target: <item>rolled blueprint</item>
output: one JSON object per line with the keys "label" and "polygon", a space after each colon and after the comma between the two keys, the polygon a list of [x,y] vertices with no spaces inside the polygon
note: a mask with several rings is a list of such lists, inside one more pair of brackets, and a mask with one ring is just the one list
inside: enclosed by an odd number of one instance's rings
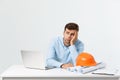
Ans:
{"label": "rolled blueprint", "polygon": [[84,73],[82,74],[94,71],[100,69],[105,68],[105,63],[101,62],[102,63],[99,63],[95,66],[88,67],[84,67],[81,69],[81,73]]}
{"label": "rolled blueprint", "polygon": [[87,73],[100,69],[105,68],[105,63],[101,62],[99,63],[95,66],[85,67],[78,66],[72,67],[67,68],[68,71],[75,72],[79,72],[83,74]]}

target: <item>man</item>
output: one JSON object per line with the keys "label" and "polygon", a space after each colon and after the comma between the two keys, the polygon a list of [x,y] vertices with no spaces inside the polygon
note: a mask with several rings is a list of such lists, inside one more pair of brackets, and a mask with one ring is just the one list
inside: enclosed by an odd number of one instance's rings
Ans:
{"label": "man", "polygon": [[78,35],[79,27],[76,23],[68,23],[67,25],[66,23],[64,30],[63,37],[58,37],[54,40],[50,46],[49,52],[46,59],[46,63],[47,67],[52,68],[56,67],[59,68],[65,68],[63,69],[70,67],[72,67],[76,65],[76,58],[80,52],[82,52],[84,48],[84,44],[78,39]]}

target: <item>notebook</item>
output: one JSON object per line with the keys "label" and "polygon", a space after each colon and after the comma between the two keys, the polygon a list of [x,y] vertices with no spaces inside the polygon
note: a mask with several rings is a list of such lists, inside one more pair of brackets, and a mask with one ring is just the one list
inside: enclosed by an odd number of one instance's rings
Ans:
{"label": "notebook", "polygon": [[21,50],[21,54],[23,63],[26,68],[37,69],[45,70],[49,68],[45,67],[45,59],[42,53],[39,52],[41,51],[35,51],[25,50]]}

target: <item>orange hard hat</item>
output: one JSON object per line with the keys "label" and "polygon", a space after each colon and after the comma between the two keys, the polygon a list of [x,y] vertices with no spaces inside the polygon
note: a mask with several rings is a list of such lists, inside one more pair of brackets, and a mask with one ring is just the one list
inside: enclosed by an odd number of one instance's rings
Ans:
{"label": "orange hard hat", "polygon": [[95,66],[97,64],[93,56],[89,53],[85,52],[82,52],[77,56],[76,61],[76,66]]}

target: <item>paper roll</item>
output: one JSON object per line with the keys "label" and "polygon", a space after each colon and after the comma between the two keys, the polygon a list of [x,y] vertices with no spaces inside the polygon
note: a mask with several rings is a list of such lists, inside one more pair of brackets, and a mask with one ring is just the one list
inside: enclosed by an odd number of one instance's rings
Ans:
{"label": "paper roll", "polygon": [[84,74],[90,72],[100,69],[105,68],[105,63],[101,62],[99,63],[95,66],[85,67],[78,66],[72,67],[67,68],[68,71],[75,72],[79,72]]}
{"label": "paper roll", "polygon": [[103,68],[105,68],[105,63],[101,62],[102,63],[99,63],[95,66],[88,67],[84,67],[81,69],[81,73],[84,73],[82,74],[90,72]]}

